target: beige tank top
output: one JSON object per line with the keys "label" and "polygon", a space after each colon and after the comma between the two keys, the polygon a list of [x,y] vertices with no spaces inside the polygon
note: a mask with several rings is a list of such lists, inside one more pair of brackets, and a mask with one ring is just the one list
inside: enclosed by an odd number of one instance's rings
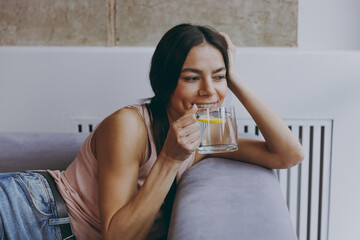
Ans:
{"label": "beige tank top", "polygon": [[[57,184],[59,190],[66,203],[71,221],[74,235],[80,240],[101,239],[101,227],[99,211],[97,173],[97,161],[91,150],[91,141],[94,131],[86,139],[79,150],[78,154],[74,160],[65,171],[48,171],[52,176]],[[156,150],[152,132],[149,114],[145,105],[134,105],[128,107],[134,107],[139,111],[143,118],[147,127],[148,137],[147,153],[145,158],[142,162],[139,169],[138,185],[138,189],[142,186],[157,158]],[[166,229],[163,229],[164,225],[162,218],[162,208],[155,221],[148,239],[155,239],[166,233]],[[180,167],[175,180],[178,182],[185,170],[192,166],[196,154],[192,154]]]}

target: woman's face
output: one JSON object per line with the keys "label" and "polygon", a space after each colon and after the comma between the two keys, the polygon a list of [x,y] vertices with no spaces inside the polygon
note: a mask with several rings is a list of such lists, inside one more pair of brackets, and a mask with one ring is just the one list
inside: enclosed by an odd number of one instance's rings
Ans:
{"label": "woman's face", "polygon": [[222,54],[218,49],[209,44],[206,43],[193,47],[190,51],[185,61],[180,74],[176,88],[170,100],[170,103],[167,110],[170,121],[174,121],[180,117],[195,104],[199,107],[221,106],[227,91],[226,69]]}

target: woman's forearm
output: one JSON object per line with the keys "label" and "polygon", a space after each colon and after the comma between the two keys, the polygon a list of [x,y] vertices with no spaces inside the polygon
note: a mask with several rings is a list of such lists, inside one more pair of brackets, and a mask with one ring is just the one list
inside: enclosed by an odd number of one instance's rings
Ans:
{"label": "woman's forearm", "polygon": [[268,104],[267,104],[259,97],[245,84],[237,73],[231,73],[232,81],[228,84],[231,90],[247,110],[254,120],[262,134],[265,140],[268,151],[276,155],[279,161],[283,161],[284,167],[289,167],[294,165],[303,159],[303,152],[302,147],[297,139],[288,127],[276,113],[271,108]]}
{"label": "woman's forearm", "polygon": [[131,201],[129,202],[116,213],[111,220],[108,228],[103,235],[104,239],[145,239],[149,233],[164,200],[174,180],[181,163],[176,161],[166,159],[161,154],[156,161],[143,185]]}

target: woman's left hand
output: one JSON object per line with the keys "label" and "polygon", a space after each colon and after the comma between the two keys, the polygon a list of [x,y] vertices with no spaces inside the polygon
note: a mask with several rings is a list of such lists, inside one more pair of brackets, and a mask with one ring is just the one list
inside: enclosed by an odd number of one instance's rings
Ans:
{"label": "woman's left hand", "polygon": [[234,75],[238,75],[236,72],[236,47],[231,40],[227,34],[223,32],[219,32],[220,35],[223,36],[227,44],[228,50],[228,54],[229,62],[228,71],[229,71],[228,75],[230,79],[228,79],[229,83],[231,83],[234,79]]}

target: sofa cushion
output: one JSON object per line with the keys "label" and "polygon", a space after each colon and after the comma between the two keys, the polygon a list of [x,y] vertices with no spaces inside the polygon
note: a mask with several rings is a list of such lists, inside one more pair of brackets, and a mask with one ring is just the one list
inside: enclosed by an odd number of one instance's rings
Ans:
{"label": "sofa cushion", "polygon": [[257,240],[264,239],[288,240],[297,239],[281,189],[274,171],[256,165],[219,158],[208,158],[199,162],[185,172],[179,183],[173,207],[168,239],[175,240],[191,239],[198,240],[204,239],[209,240],[225,239],[230,240],[246,239]]}
{"label": "sofa cushion", "polygon": [[89,134],[83,133],[0,133],[0,172],[8,172],[41,169],[64,170],[75,157],[82,143]]}

